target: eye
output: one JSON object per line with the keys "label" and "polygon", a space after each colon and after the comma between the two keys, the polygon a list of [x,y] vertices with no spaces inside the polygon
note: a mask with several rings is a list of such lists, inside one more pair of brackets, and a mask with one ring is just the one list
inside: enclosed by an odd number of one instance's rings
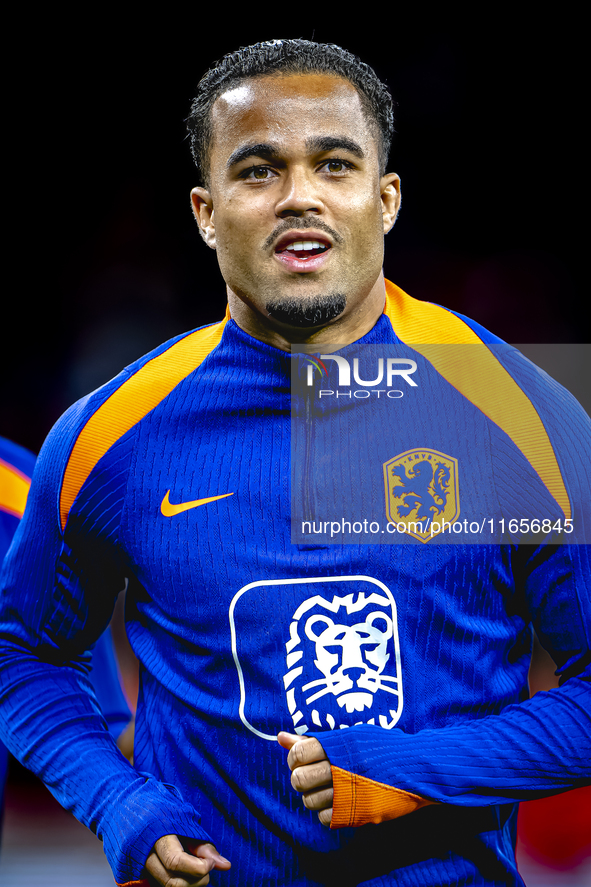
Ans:
{"label": "eye", "polygon": [[262,181],[275,177],[276,173],[269,167],[265,166],[257,166],[255,167],[251,167],[245,170],[240,173],[240,178],[253,181],[253,180]]}
{"label": "eye", "polygon": [[367,653],[373,652],[378,649],[379,645],[378,643],[372,644],[363,643],[363,651]]}
{"label": "eye", "polygon": [[341,174],[345,173],[352,168],[352,164],[347,161],[339,159],[332,159],[324,162],[322,166],[326,171],[332,174]]}

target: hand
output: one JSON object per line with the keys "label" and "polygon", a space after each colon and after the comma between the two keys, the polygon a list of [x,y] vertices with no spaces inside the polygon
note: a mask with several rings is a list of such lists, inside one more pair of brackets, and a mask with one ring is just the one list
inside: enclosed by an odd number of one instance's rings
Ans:
{"label": "hand", "polygon": [[202,887],[209,884],[209,873],[212,869],[227,870],[231,865],[230,861],[221,856],[212,844],[184,838],[184,847],[176,835],[167,835],[158,840],[146,862],[145,871],[153,878],[153,882],[164,887]]}
{"label": "hand", "polygon": [[333,795],[332,773],[330,765],[323,748],[319,741],[314,738],[307,738],[284,732],[280,732],[277,737],[280,745],[289,751],[287,762],[292,772],[291,782],[294,789],[303,794],[303,803],[308,809],[318,811],[318,818],[323,825],[330,826],[332,817]]}

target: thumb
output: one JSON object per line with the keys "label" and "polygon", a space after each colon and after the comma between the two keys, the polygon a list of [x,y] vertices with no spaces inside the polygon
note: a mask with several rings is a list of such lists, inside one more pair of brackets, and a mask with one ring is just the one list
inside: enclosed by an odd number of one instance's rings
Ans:
{"label": "thumb", "polygon": [[278,743],[286,750],[290,750],[295,743],[303,740],[303,737],[299,735],[293,734],[283,731],[281,731],[277,736]]}
{"label": "thumb", "polygon": [[217,850],[214,845],[208,842],[190,842],[194,845],[190,849],[193,854],[201,859],[205,859],[211,862],[214,868],[225,870],[230,868],[231,864],[229,860],[221,855]]}

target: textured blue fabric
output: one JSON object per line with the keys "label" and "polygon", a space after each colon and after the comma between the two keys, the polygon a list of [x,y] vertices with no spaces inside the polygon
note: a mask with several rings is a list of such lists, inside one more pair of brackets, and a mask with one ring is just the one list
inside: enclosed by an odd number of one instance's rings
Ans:
{"label": "textured blue fabric", "polygon": [[[110,631],[106,631],[98,640],[92,652],[91,665],[91,679],[102,711],[111,732],[117,738],[129,722],[131,714],[121,686]],[[30,451],[4,438],[0,438],[0,459],[6,464],[15,468],[30,480],[33,474],[36,458]],[[2,507],[2,496],[0,490],[0,561],[2,561],[9,547],[20,519]],[[0,743],[0,804],[4,789],[8,757],[6,749]]]}
{"label": "textured blue fabric", "polygon": [[[0,459],[7,465],[15,468],[29,479],[32,475],[35,461],[34,455],[24,448],[4,438],[0,438]],[[19,520],[17,516],[3,508],[2,493],[0,489],[0,562],[2,561],[11,542]],[[8,751],[0,742],[0,830],[2,822],[3,800],[8,764]]]}
{"label": "textured blue fabric", "polygon": [[[47,439],[14,550],[5,565],[0,656],[3,689],[0,711],[13,752],[42,776],[58,799],[101,836],[117,882],[138,878],[154,840],[167,833],[210,838],[232,862],[231,872],[212,874],[212,883],[232,885],[400,885],[521,884],[513,854],[516,802],[588,780],[589,685],[581,680],[589,647],[589,574],[586,548],[422,544],[392,545],[292,544],[290,502],[290,356],[253,339],[229,320],[220,343],[202,364],[112,446],[92,471],[73,505],[63,534],[56,507],[69,453],[89,417],[167,343],[69,410]],[[378,472],[376,513],[384,514],[383,463],[397,453],[425,445],[454,456],[463,468],[462,501],[478,500],[502,514],[520,502],[515,485],[521,478],[532,508],[557,506],[508,436],[430,368],[424,368],[447,415],[445,428],[405,402],[394,428],[373,441],[365,463]],[[280,729],[315,733],[338,767],[445,802],[382,825],[332,831],[322,828],[291,788],[284,753],[273,738]],[[108,623],[116,595],[127,579],[127,633],[141,666],[134,770],[118,754],[93,701],[84,653]],[[535,404],[559,453],[560,467],[578,519],[589,520],[589,423],[578,406],[520,356],[507,352],[504,364]],[[322,657],[339,656],[338,624],[358,635],[362,619],[388,647],[380,686],[367,702],[329,692]],[[532,623],[565,675],[561,689],[526,702]],[[167,518],[160,510],[167,491],[172,503],[227,496]],[[397,343],[389,319],[383,315],[362,344]],[[334,630],[333,643],[319,644],[320,635]]]}

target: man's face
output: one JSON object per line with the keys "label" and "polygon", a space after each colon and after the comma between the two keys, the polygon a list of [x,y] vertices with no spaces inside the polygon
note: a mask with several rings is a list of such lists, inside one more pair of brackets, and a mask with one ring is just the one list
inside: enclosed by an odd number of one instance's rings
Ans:
{"label": "man's face", "polygon": [[[213,141],[210,157],[209,191],[195,189],[192,196],[195,212],[206,242],[217,251],[220,268],[232,296],[240,300],[240,309],[258,315],[258,321],[279,327],[320,326],[360,310],[380,278],[383,256],[383,236],[394,222],[399,200],[398,178],[394,173],[380,178],[377,144],[354,87],[342,78],[327,74],[298,74],[261,77],[249,80],[219,96],[212,109]],[[316,316],[307,316],[310,305],[318,308]]]}

